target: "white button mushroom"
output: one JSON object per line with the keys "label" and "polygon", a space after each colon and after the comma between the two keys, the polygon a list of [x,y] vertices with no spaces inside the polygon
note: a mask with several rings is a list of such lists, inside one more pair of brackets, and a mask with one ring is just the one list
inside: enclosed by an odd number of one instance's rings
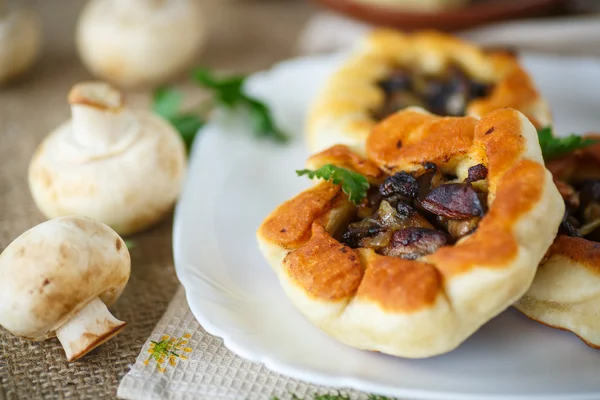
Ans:
{"label": "white button mushroom", "polygon": [[72,111],[72,119],[61,125],[45,139],[36,151],[31,161],[29,171],[29,184],[32,195],[39,209],[49,218],[71,215],[82,215],[104,222],[123,235],[134,233],[154,224],[169,213],[180,192],[185,173],[186,159],[184,143],[172,126],[159,117],[146,110],[133,111],[123,107],[122,94],[105,83],[91,82],[75,85],[68,96]]}
{"label": "white button mushroom", "polygon": [[41,24],[39,18],[32,12],[28,10],[20,8],[11,8],[6,5],[4,0],[0,0],[0,83],[7,81],[19,75],[27,70],[34,62],[40,46],[41,36]]}
{"label": "white button mushroom", "polygon": [[159,85],[185,70],[194,60],[206,41],[207,30],[198,0],[91,0],[84,9],[79,20],[77,30],[77,46],[81,59],[92,74],[123,87]]}
{"label": "white button mushroom", "polygon": [[114,318],[106,307],[119,297],[127,283],[130,273],[130,255],[123,240],[108,226],[90,219],[81,217],[65,217],[42,223],[19,236],[0,255],[0,324],[14,335],[37,341],[57,336],[63,347],[69,361],[75,360],[116,335],[123,329],[126,323]]}

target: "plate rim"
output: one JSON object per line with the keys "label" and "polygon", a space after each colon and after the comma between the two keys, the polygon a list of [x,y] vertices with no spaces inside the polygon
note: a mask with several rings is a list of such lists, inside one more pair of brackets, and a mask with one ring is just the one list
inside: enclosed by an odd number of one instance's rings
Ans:
{"label": "plate rim", "polygon": [[[204,330],[210,334],[222,339],[225,347],[246,360],[262,364],[271,371],[296,379],[319,385],[335,387],[342,389],[346,388],[373,394],[414,399],[445,400],[452,400],[458,397],[464,400],[477,400],[484,398],[495,400],[503,399],[518,400],[597,400],[600,396],[600,392],[588,393],[548,395],[536,395],[502,394],[452,392],[428,389],[399,388],[399,387],[387,389],[376,383],[374,384],[364,379],[345,375],[311,371],[310,368],[294,367],[272,355],[266,355],[253,351],[237,341],[234,335],[229,334],[226,329],[213,324],[210,317],[206,316],[197,306],[201,303],[200,296],[196,299],[191,281],[186,275],[190,272],[182,259],[184,252],[184,241],[181,237],[185,219],[181,217],[182,213],[181,201],[184,197],[189,180],[190,173],[186,178],[183,191],[174,211],[173,220],[172,246],[175,272],[178,279],[184,288],[187,303],[193,315]],[[309,62],[328,62],[340,57],[340,53],[313,55],[292,58],[280,62],[265,70],[259,71],[249,76],[249,80],[256,79],[267,79],[289,65],[294,65]],[[198,159],[197,154],[204,148],[205,138],[210,132],[209,127],[214,126],[216,122],[209,122],[199,130],[199,135],[190,152],[189,157],[188,174],[193,170],[193,166]],[[549,56],[553,58],[565,58],[588,59],[591,57],[575,57]]]}

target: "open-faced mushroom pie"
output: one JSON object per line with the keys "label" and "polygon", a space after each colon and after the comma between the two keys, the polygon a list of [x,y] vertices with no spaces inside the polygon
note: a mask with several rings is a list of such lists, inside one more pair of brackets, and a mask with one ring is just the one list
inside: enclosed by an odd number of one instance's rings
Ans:
{"label": "open-faced mushroom pie", "polygon": [[363,154],[365,140],[372,128],[385,117],[408,106],[419,106],[435,114],[443,116],[482,116],[498,108],[509,107],[522,111],[537,127],[549,126],[551,122],[549,106],[540,95],[529,76],[518,62],[515,56],[506,51],[486,51],[450,36],[434,32],[422,32],[408,35],[388,30],[377,30],[362,41],[342,67],[331,77],[313,105],[307,121],[307,129],[310,151],[317,152],[336,144],[344,144]]}
{"label": "open-faced mushroom pie", "polygon": [[[527,293],[515,306],[527,316],[544,324],[573,332],[590,346],[600,348],[600,143],[587,148],[578,150],[563,157],[548,162],[547,166],[553,174],[558,188],[564,199],[566,210],[557,238],[549,250],[546,259],[540,266],[533,284]],[[600,135],[593,138],[599,141]]]}
{"label": "open-faced mushroom pie", "polygon": [[308,175],[327,179],[279,206],[265,220],[258,231],[259,246],[277,274],[284,290],[299,310],[311,321],[331,336],[351,346],[406,357],[427,357],[451,351],[486,322],[516,301],[530,286],[538,264],[554,239],[564,213],[564,203],[543,162],[535,128],[523,114],[511,109],[498,110],[481,117],[438,117],[419,109],[407,109],[393,115],[375,127],[366,144],[366,159],[341,144],[310,158]]}

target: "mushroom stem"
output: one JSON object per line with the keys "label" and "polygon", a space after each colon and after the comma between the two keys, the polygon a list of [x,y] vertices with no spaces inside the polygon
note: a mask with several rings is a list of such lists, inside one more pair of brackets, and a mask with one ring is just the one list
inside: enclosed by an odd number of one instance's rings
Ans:
{"label": "mushroom stem", "polygon": [[127,133],[136,127],[135,119],[131,115],[123,106],[124,102],[121,93],[107,84],[99,82],[90,82],[75,85],[69,94],[68,100],[71,106],[72,116],[73,135],[78,144],[84,147],[93,148],[99,151],[106,151],[125,138]]}
{"label": "mushroom stem", "polygon": [[125,327],[126,323],[115,318],[108,310],[106,306],[99,298],[95,298],[63,325],[56,330],[56,335],[64,348],[68,361],[74,361],[81,357],[119,333]]}

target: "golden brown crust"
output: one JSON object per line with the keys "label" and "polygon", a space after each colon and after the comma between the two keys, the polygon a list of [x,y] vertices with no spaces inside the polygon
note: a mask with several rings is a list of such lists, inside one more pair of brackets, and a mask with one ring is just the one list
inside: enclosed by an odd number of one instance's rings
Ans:
{"label": "golden brown crust", "polygon": [[[482,164],[487,167],[488,200],[489,210],[474,233],[460,240],[456,245],[442,247],[432,254],[416,260],[409,260],[379,255],[368,249],[352,250],[335,239],[347,225],[348,216],[352,214],[345,194],[325,195],[329,191],[311,189],[275,210],[259,230],[258,235],[264,253],[271,262],[287,294],[309,319],[333,336],[352,346],[412,357],[422,357],[450,351],[481,325],[518,299],[528,288],[539,263],[553,240],[564,210],[562,199],[543,163],[535,128],[520,112],[507,109],[497,110],[478,120],[473,117],[451,118],[434,116],[418,109],[400,111],[381,123],[373,132],[366,145],[369,162],[356,155],[352,156],[346,146],[337,146],[312,158],[310,162],[315,165],[329,163],[371,173],[377,172],[376,166],[387,172],[410,170],[427,161],[442,165],[443,170],[464,180],[471,166]],[[279,231],[283,226],[294,238],[284,243]]]}
{"label": "golden brown crust", "polygon": [[353,249],[340,243],[329,235],[321,225],[314,223],[312,229],[312,236],[308,242],[285,257],[283,261],[283,267],[288,276],[306,290],[307,294],[315,298],[330,301],[338,301],[353,296],[356,292],[363,276],[363,269],[360,264],[358,254]]}
{"label": "golden brown crust", "polygon": [[577,263],[595,273],[600,274],[600,243],[582,238],[575,237],[571,237],[564,235],[559,235],[551,247],[548,253],[548,257],[556,256],[559,255],[568,258],[569,262]]}
{"label": "golden brown crust", "polygon": [[370,249],[359,249],[362,264],[366,266],[363,280],[358,289],[357,296],[366,300],[377,303],[383,310],[394,312],[413,312],[432,305],[442,289],[442,278],[435,266],[424,262],[406,260],[401,258],[381,256],[375,253]]}
{"label": "golden brown crust", "polygon": [[267,240],[287,249],[291,249],[295,248],[309,240],[313,223],[318,218],[324,214],[334,206],[337,199],[341,193],[341,189],[339,185],[333,185],[327,182],[324,182],[308,190],[301,193],[297,196],[279,206],[263,223],[260,228],[260,233]]}
{"label": "golden brown crust", "polygon": [[445,164],[450,160],[462,155],[466,155],[472,144],[476,119],[472,117],[458,118],[432,116],[408,109],[406,112],[398,113],[387,118],[374,128],[366,143],[366,149],[368,157],[389,172],[409,168],[429,161],[440,165]]}
{"label": "golden brown crust", "polygon": [[307,164],[310,167],[316,169],[327,164],[335,164],[336,166],[346,168],[352,170],[361,174],[373,181],[380,179],[384,174],[382,170],[373,162],[358,155],[350,150],[347,146],[341,145],[336,145],[312,156],[308,159]]}
{"label": "golden brown crust", "polygon": [[355,53],[330,79],[327,86],[314,103],[308,119],[309,144],[312,151],[319,151],[341,142],[362,153],[366,138],[377,123],[373,111],[380,109],[386,102],[384,92],[377,84],[399,67],[425,74],[441,74],[448,66],[456,65],[474,79],[494,86],[490,93],[467,104],[466,111],[467,115],[479,117],[499,108],[510,107],[523,112],[538,128],[550,125],[552,121],[549,107],[536,88],[533,82],[514,56],[502,51],[486,51],[452,36],[430,31],[425,31],[408,34],[383,29],[372,32],[356,49]]}
{"label": "golden brown crust", "polygon": [[504,176],[498,184],[494,205],[480,223],[476,232],[465,240],[452,247],[443,247],[426,259],[435,264],[446,278],[459,274],[463,274],[480,265],[485,265],[490,268],[503,268],[517,255],[518,243],[513,234],[513,225],[526,213],[539,202],[543,187],[545,169],[539,164],[529,160],[522,160]]}
{"label": "golden brown crust", "polygon": [[510,57],[509,66],[503,78],[497,81],[492,91],[489,96],[479,99],[474,100],[469,106],[468,111],[470,115],[484,115],[497,109],[509,107],[515,109],[523,111],[537,129],[545,125],[531,108],[539,100],[540,96],[528,74],[521,68],[516,59],[509,56],[504,55],[501,57]]}

